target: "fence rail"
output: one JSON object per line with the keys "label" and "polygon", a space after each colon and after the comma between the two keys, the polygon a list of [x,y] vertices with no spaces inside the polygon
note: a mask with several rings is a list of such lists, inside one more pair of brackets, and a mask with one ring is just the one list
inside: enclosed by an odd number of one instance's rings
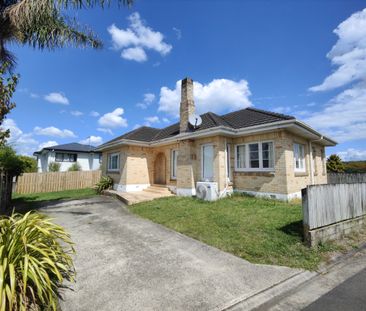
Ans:
{"label": "fence rail", "polygon": [[366,173],[328,173],[328,184],[333,184],[352,183],[366,183]]}
{"label": "fence rail", "polygon": [[97,170],[93,171],[82,171],[60,172],[34,173],[26,173],[20,176],[17,181],[16,190],[17,193],[22,194],[59,191],[85,188],[92,187],[100,180],[101,174],[101,170]]}

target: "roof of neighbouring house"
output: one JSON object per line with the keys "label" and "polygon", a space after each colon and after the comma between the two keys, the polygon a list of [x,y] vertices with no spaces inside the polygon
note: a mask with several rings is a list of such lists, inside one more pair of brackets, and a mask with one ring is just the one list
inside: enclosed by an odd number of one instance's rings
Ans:
{"label": "roof of neighbouring house", "polygon": [[[295,117],[253,108],[248,108],[233,112],[220,116],[212,112],[208,112],[201,115],[202,123],[198,128],[192,130],[192,132],[197,132],[208,129],[222,126],[234,129],[238,129],[243,128],[286,120],[295,120]],[[101,146],[100,147],[123,139],[144,142],[152,142],[172,137],[178,135],[180,127],[179,122],[161,129],[144,126],[138,128],[109,141]]]}
{"label": "roof of neighbouring house", "polygon": [[94,150],[96,149],[96,147],[88,145],[77,143],[73,142],[75,143],[71,143],[58,145],[46,147],[39,151],[35,152],[34,151],[34,155],[40,154],[43,150],[56,151],[65,151],[72,152],[85,153],[98,152]]}

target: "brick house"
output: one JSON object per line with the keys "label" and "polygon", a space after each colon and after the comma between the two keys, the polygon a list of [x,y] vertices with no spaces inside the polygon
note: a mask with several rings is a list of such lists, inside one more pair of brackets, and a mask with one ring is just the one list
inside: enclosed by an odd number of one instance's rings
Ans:
{"label": "brick house", "polygon": [[234,190],[286,200],[301,196],[301,189],[310,184],[327,183],[325,147],[337,145],[335,141],[324,136],[307,125],[291,116],[250,108],[229,113],[221,116],[210,112],[201,115],[202,124],[195,128],[188,123],[189,116],[194,114],[195,107],[193,97],[193,82],[189,77],[181,81],[180,122],[161,129],[144,126],[118,137],[100,146],[97,150],[103,152],[102,168],[103,174],[111,176],[114,181],[114,188],[118,191],[140,191],[155,183],[165,185],[178,195],[190,196],[195,195],[197,181],[216,181],[219,195],[223,196]]}

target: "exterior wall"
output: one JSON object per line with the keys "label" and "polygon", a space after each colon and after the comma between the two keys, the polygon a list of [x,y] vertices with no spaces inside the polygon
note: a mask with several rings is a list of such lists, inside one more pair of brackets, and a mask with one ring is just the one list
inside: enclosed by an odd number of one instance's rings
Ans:
{"label": "exterior wall", "polygon": [[[81,166],[81,170],[83,171],[96,170],[100,168],[99,154],[97,153],[94,154],[90,153],[77,153],[77,163]],[[46,151],[37,157],[38,172],[48,172],[48,167],[50,163],[55,162],[55,152]],[[56,162],[61,164],[60,169],[61,172],[66,171],[76,162]]]}
{"label": "exterior wall", "polygon": [[[314,183],[327,183],[327,178],[324,151],[324,147],[313,142],[310,148],[315,151],[311,158],[309,150],[309,141],[283,130],[272,132],[233,138],[217,136],[192,140],[185,140],[178,143],[160,147],[149,147],[125,146],[118,149],[113,149],[103,152],[103,173],[113,177],[115,184],[115,188],[124,191],[134,191],[141,190],[154,183],[155,167],[154,163],[158,153],[163,153],[166,160],[165,164],[166,184],[180,195],[195,195],[196,182],[202,181],[202,146],[208,144],[214,145],[214,174],[213,181],[217,182],[219,193],[224,194],[232,189],[245,192],[273,197],[285,200],[300,196],[301,189],[311,184],[310,167],[310,160],[313,159],[314,171]],[[270,141],[274,142],[274,171],[258,171],[244,172],[235,170],[235,145],[245,143]],[[305,160],[306,170],[302,173],[295,173],[294,168],[294,157],[293,146],[294,142],[305,145]],[[108,153],[120,152],[120,172],[107,172],[106,167]],[[178,150],[177,171],[177,180],[171,179],[171,153],[173,149]],[[226,172],[226,144],[230,145],[230,171]]]}

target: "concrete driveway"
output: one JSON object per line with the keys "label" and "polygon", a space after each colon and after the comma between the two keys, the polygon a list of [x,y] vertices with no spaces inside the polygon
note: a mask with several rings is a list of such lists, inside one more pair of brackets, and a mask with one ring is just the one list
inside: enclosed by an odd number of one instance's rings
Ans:
{"label": "concrete driveway", "polygon": [[273,285],[277,284],[298,274],[300,270],[283,267],[263,265],[256,265],[214,248],[129,213],[121,203],[112,198],[102,196],[85,200],[71,201],[56,205],[50,205],[40,210],[53,218],[56,222],[67,228],[76,244],[75,264],[77,272],[77,282],[72,286],[75,291],[66,291],[61,306],[64,311],[77,310],[109,310],[223,310],[246,298],[254,295]]}

